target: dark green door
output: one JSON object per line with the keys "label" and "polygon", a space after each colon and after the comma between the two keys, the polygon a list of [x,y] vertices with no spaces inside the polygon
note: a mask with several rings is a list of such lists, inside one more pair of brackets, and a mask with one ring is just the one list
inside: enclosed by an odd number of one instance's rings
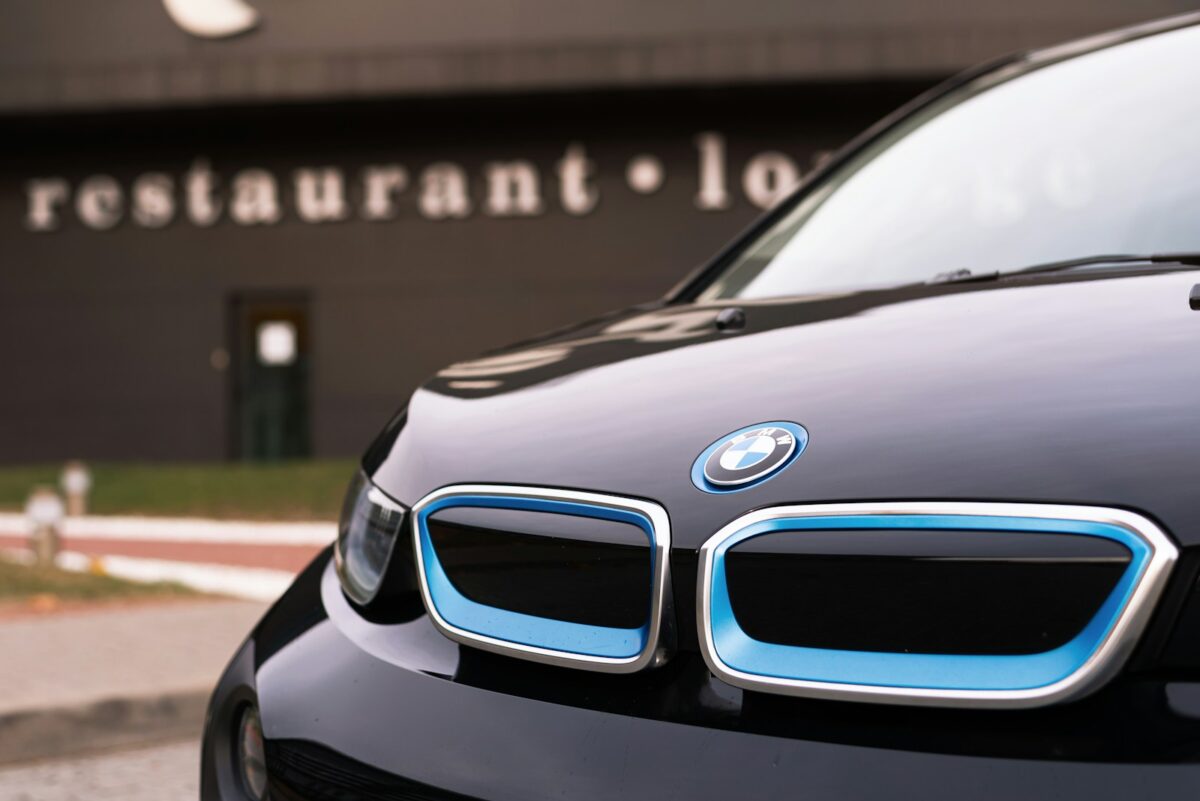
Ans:
{"label": "dark green door", "polygon": [[232,301],[232,316],[235,331],[234,432],[234,455],[244,460],[275,460],[304,458],[310,456],[308,380],[310,337],[306,299],[301,295],[279,296],[238,295]]}

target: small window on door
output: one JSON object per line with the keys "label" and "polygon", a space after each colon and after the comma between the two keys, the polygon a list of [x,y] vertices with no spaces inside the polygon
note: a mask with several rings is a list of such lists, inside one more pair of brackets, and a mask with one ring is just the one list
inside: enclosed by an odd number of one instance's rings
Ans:
{"label": "small window on door", "polygon": [[233,396],[232,437],[234,456],[246,460],[266,461],[305,458],[310,455],[309,382],[310,341],[307,298],[301,294],[270,296],[245,294],[234,296],[231,302],[235,362]]}

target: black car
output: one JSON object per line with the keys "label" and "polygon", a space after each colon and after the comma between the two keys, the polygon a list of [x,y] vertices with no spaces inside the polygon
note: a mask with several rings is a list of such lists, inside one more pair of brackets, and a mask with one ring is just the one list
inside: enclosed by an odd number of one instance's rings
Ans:
{"label": "black car", "polygon": [[534,799],[1185,798],[1200,792],[1200,311],[1200,15],[1010,58],[959,77],[881,122],[821,168],[790,198],[666,298],[445,368],[416,392],[368,450],[346,499],[338,541],[305,570],[236,654],[212,699],[204,745],[201,795],[207,799]]}

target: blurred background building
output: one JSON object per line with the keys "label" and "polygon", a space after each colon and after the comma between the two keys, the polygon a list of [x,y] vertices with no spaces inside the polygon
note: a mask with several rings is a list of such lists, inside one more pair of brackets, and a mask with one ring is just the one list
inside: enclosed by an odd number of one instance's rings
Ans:
{"label": "blurred background building", "polygon": [[88,459],[262,459],[356,455],[423,376],[477,351],[661,294],[796,183],[827,152],[912,96],[958,70],[999,55],[1186,10],[1195,4],[1158,0],[1011,0],[1007,2],[602,0],[10,0],[0,32],[0,122],[6,154],[0,176],[0,462]]}

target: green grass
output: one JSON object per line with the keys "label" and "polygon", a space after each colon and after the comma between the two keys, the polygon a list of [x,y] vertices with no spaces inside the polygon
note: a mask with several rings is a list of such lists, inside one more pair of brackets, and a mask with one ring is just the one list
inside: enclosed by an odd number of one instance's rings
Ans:
{"label": "green grass", "polygon": [[[217,463],[195,464],[111,463],[89,464],[94,478],[88,512],[96,514],[123,514],[269,520],[336,520],[345,488],[356,466],[353,460],[325,460],[269,464]],[[0,510],[22,510],[31,489],[40,483],[57,487],[61,465],[47,465],[0,467]]]}
{"label": "green grass", "polygon": [[140,583],[130,582],[108,576],[64,571],[56,568],[27,566],[0,559],[0,602],[22,601],[37,596],[52,596],[58,600],[85,601],[125,598],[180,597],[195,595],[193,591],[181,585],[170,583]]}

